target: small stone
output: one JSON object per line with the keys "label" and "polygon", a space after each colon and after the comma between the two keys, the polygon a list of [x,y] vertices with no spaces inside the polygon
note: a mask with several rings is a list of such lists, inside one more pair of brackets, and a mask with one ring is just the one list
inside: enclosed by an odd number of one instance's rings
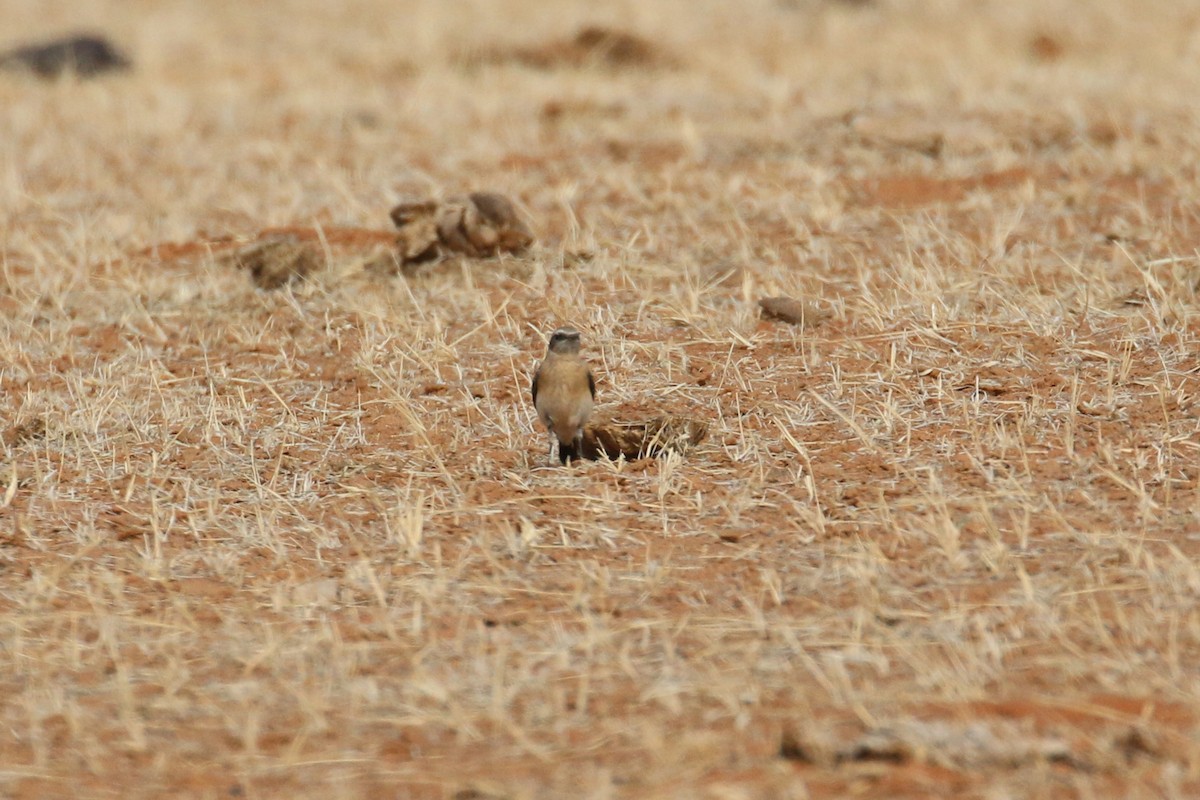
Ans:
{"label": "small stone", "polygon": [[791,324],[809,327],[819,324],[830,318],[832,314],[829,309],[812,300],[795,298],[783,296],[760,299],[759,304],[764,317],[780,320]]}

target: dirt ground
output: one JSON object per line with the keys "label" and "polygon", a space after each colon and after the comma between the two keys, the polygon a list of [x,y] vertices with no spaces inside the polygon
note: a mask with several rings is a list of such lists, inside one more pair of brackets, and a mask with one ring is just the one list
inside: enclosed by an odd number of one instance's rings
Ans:
{"label": "dirt ground", "polygon": [[[0,0],[1,48],[75,29],[104,32],[132,59],[132,69],[89,79],[0,72],[0,797],[259,798],[1191,798],[1200,796],[1200,213],[1200,16],[1193,4],[1163,0],[612,2],[264,2]],[[708,437],[686,453],[558,467],[527,398],[550,329],[575,325],[598,378],[598,415],[632,422],[666,414],[704,423]],[[513,197],[537,238],[527,252],[400,266],[390,210],[398,201],[487,190]],[[265,241],[306,248],[306,275],[261,289],[238,255]],[[797,297],[815,311],[802,325],[763,316],[760,298]]]}

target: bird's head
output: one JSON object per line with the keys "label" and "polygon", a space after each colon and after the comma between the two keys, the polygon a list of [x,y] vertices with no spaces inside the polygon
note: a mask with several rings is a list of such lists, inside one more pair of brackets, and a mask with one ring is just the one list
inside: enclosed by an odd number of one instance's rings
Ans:
{"label": "bird's head", "polygon": [[580,332],[571,327],[564,327],[554,331],[549,338],[548,351],[558,354],[576,354],[580,351],[581,341]]}

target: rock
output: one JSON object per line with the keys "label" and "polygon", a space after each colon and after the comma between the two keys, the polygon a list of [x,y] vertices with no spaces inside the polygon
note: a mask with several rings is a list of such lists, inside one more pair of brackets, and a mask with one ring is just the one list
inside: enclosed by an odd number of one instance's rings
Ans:
{"label": "rock", "polygon": [[75,35],[52,40],[43,43],[18,47],[0,54],[0,67],[27,70],[43,78],[54,78],[66,72],[72,72],[80,77],[92,77],[107,72],[124,70],[131,67],[131,61],[118,51],[116,47],[104,37],[93,35]]}
{"label": "rock", "polygon": [[764,317],[780,320],[788,323],[805,327],[809,327],[819,324],[831,317],[831,311],[827,308],[810,299],[799,299],[783,296],[760,299],[759,304]]}

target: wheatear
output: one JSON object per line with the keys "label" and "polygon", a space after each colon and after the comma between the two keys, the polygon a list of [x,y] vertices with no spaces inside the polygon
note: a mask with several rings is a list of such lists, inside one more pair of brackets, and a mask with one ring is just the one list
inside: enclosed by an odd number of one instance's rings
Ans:
{"label": "wheatear", "polygon": [[578,460],[582,455],[583,430],[593,408],[595,393],[595,381],[589,366],[580,356],[580,333],[572,328],[559,328],[550,336],[545,357],[535,372],[532,384],[532,399],[539,418],[558,442],[559,457],[561,464],[567,464],[569,459]]}

